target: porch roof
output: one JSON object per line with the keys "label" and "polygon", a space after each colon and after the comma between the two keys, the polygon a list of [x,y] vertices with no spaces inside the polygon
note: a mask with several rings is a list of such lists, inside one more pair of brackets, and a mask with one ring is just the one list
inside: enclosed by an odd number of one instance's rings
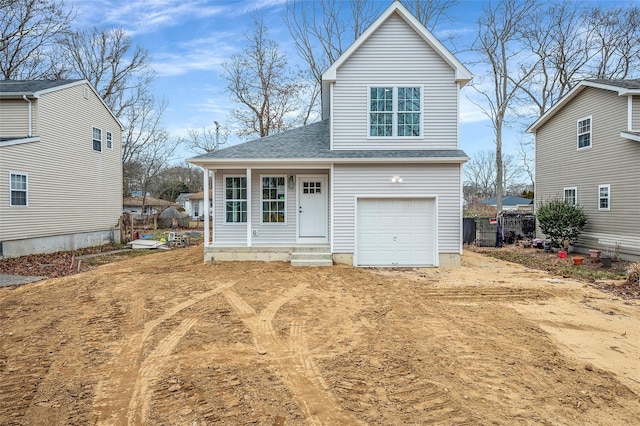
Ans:
{"label": "porch roof", "polygon": [[243,161],[253,162],[266,161],[297,162],[325,160],[328,162],[390,160],[396,159],[400,160],[456,162],[465,162],[469,157],[461,150],[330,150],[329,124],[328,119],[278,134],[269,136],[219,150],[188,159],[192,163],[203,166],[219,163],[237,163]]}

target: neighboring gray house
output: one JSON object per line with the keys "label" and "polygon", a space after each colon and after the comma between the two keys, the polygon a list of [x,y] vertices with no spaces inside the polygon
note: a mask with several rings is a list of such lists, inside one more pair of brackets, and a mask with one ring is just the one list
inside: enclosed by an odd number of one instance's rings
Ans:
{"label": "neighboring gray house", "polygon": [[3,80],[0,86],[0,256],[9,257],[73,249],[107,243],[120,236],[115,232],[122,209],[122,190],[121,125],[100,97],[86,80],[29,81]]}
{"label": "neighboring gray house", "polygon": [[[306,126],[193,158],[188,161],[204,168],[205,178],[205,198],[213,197],[214,204],[210,215],[205,215],[205,243],[205,260],[238,260],[242,259],[291,260],[293,264],[329,264],[333,261],[361,266],[459,266],[462,249],[462,165],[469,157],[458,148],[459,91],[473,76],[400,2],[395,2],[322,74],[322,121]],[[314,257],[313,251],[326,253]]]}
{"label": "neighboring gray house", "polygon": [[576,203],[583,207],[588,215],[588,222],[581,237],[575,245],[578,250],[600,249],[610,251],[617,250],[621,257],[633,260],[640,258],[640,227],[637,223],[640,213],[640,80],[585,80],[579,84],[535,122],[528,130],[536,135],[536,178],[535,199],[536,205],[553,197],[559,197],[570,203]]}

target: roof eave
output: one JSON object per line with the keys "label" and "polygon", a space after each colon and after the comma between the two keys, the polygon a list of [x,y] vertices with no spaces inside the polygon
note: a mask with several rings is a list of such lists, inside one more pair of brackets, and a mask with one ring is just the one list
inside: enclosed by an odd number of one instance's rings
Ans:
{"label": "roof eave", "polygon": [[191,158],[185,161],[203,167],[214,167],[218,165],[230,166],[233,165],[243,169],[249,164],[267,165],[280,164],[284,166],[291,164],[312,164],[320,166],[327,166],[334,164],[367,163],[436,163],[441,164],[445,163],[452,164],[463,164],[471,159],[466,156],[458,156],[454,157],[394,157],[350,158],[297,158],[267,159],[263,158],[255,159],[248,158],[238,159],[224,159],[220,158],[204,159]]}

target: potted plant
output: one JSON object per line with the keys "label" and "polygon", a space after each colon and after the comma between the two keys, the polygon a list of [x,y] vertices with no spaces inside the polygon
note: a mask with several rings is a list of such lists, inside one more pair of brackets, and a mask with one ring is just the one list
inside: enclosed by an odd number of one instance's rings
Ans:
{"label": "potted plant", "polygon": [[560,257],[565,257],[569,247],[572,242],[578,239],[587,221],[587,216],[581,206],[567,203],[561,199],[557,198],[553,198],[545,202],[540,203],[537,209],[536,218],[541,230],[549,239],[553,247],[564,247],[564,256],[559,253]]}

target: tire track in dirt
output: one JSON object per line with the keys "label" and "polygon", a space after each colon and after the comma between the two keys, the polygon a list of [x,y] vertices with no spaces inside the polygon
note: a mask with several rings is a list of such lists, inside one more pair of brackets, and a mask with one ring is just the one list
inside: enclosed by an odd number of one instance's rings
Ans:
{"label": "tire track in dirt", "polygon": [[[164,314],[145,323],[142,331],[130,330],[128,334],[131,335],[122,347],[118,355],[112,358],[110,369],[113,373],[109,378],[97,384],[93,401],[93,418],[95,423],[106,424],[124,424],[137,416],[135,412],[140,411],[139,407],[148,407],[148,402],[149,395],[146,389],[142,392],[143,380],[146,387],[147,379],[141,379],[147,372],[144,368],[147,363],[142,360],[144,344],[148,339],[157,326],[184,310],[235,285],[237,281],[219,285],[210,291],[199,294],[166,310]],[[162,356],[170,353],[184,335],[195,323],[187,322],[188,327],[182,334],[183,327],[179,328],[168,337],[160,342],[151,352],[155,364],[154,369],[160,370],[159,366],[162,362]],[[134,328],[137,320],[144,317],[144,301],[139,298],[135,298],[131,305],[129,321]]]}
{"label": "tire track in dirt", "polygon": [[150,384],[157,380],[163,364],[164,358],[170,354],[179,342],[194,325],[198,320],[198,318],[188,318],[180,324],[180,326],[164,339],[159,344],[156,348],[142,363],[140,370],[129,405],[127,416],[128,424],[140,424],[144,423],[147,417],[150,400]]}
{"label": "tire track in dirt", "polygon": [[[314,363],[304,346],[304,341],[300,327],[294,327],[293,336],[285,343],[281,342],[273,327],[273,320],[279,309],[300,294],[307,288],[309,284],[300,284],[282,296],[275,299],[261,312],[257,313],[233,291],[228,290],[223,293],[253,334],[256,349],[260,355],[268,355],[277,362],[284,379],[288,384],[295,396],[300,406],[304,408],[307,423],[313,425],[350,425],[358,423],[355,419],[347,416],[328,389],[318,369],[313,367]],[[302,368],[299,368],[289,361],[292,353],[298,358]]]}

